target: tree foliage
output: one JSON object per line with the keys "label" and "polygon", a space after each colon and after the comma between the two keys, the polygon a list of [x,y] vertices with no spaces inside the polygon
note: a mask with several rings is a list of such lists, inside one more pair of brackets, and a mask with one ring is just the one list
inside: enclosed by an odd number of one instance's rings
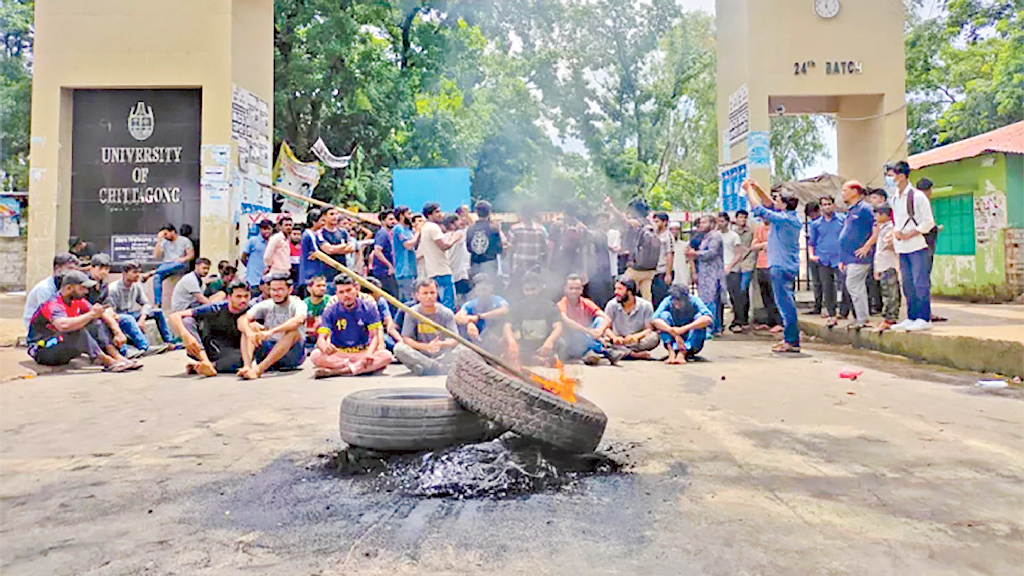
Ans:
{"label": "tree foliage", "polygon": [[5,0],[0,6],[0,40],[4,41],[0,54],[0,187],[5,190],[23,191],[28,189],[28,170],[31,93],[31,60],[33,41],[34,0]]}
{"label": "tree foliage", "polygon": [[906,38],[909,146],[912,153],[980,134],[1024,119],[1024,0],[942,0],[935,16],[925,19],[909,19]]}

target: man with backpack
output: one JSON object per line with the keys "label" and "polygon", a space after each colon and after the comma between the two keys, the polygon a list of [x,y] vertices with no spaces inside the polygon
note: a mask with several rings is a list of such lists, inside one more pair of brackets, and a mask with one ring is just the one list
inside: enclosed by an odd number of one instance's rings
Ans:
{"label": "man with backpack", "polygon": [[[648,221],[649,206],[640,198],[633,199],[628,205],[634,216],[629,216],[616,208],[609,196],[604,201],[606,207],[628,225],[627,240],[626,244],[630,249],[629,262],[625,275],[636,283],[643,298],[650,302],[653,298],[652,284],[662,257],[664,240],[652,222]],[[667,227],[667,218],[664,223]]]}
{"label": "man with backpack", "polygon": [[931,329],[930,279],[931,265],[931,255],[926,236],[936,226],[928,197],[909,183],[910,168],[907,162],[899,161],[891,168],[895,181],[896,192],[891,202],[894,224],[894,248],[899,257],[904,294],[907,300],[908,318],[892,327],[893,330],[921,331]]}

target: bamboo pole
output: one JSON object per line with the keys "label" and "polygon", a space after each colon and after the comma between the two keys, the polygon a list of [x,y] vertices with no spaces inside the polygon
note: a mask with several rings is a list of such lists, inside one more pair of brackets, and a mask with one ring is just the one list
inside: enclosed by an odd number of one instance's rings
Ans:
{"label": "bamboo pole", "polygon": [[260,186],[270,189],[274,192],[291,198],[300,201],[324,208],[331,208],[339,210],[343,215],[356,220],[379,227],[381,224],[375,220],[338,206],[310,197],[306,197],[280,187],[273,185],[267,184],[260,182]]}
{"label": "bamboo pole", "polygon": [[353,271],[321,251],[317,250],[310,256],[351,277],[361,286],[367,289],[376,296],[383,297],[390,303],[418,320],[427,324],[483,357],[486,361],[527,382],[533,384],[530,371],[520,368],[515,368],[497,356],[490,353],[479,346],[464,338],[460,334],[453,332],[414,310]]}

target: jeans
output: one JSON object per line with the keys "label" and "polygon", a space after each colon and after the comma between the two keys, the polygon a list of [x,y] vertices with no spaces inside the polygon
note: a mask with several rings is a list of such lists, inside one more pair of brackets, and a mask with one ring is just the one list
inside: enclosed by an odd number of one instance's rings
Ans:
{"label": "jeans", "polygon": [[[151,308],[147,317],[154,319],[159,333],[164,343],[170,344],[178,339],[171,330],[163,310],[156,308]],[[139,312],[125,314],[131,317],[136,321],[139,317]],[[124,331],[124,326],[122,323],[122,331]],[[125,315],[119,315],[119,323],[121,320],[120,316]]]}
{"label": "jeans", "polygon": [[439,295],[439,302],[452,311],[456,311],[455,304],[455,287],[452,279],[452,275],[445,275],[431,277],[437,284]]}
{"label": "jeans", "polygon": [[859,323],[867,323],[869,314],[869,303],[866,280],[870,269],[870,264],[848,264],[846,267],[846,286],[852,300],[855,321]]}
{"label": "jeans", "polygon": [[396,297],[403,303],[409,303],[413,301],[413,289],[415,282],[415,277],[405,277],[403,278],[396,278],[396,281],[398,289],[398,293]]}
{"label": "jeans", "polygon": [[792,346],[799,347],[800,341],[799,326],[797,322],[797,314],[795,302],[794,285],[797,274],[778,267],[770,267],[771,284],[775,300],[775,304],[782,318],[784,329],[784,340]]}
{"label": "jeans", "polygon": [[899,254],[900,265],[903,282],[903,291],[908,303],[908,319],[930,321],[931,317],[930,294],[930,259],[928,247],[908,254]]}
{"label": "jeans", "polygon": [[[699,353],[702,349],[705,343],[707,334],[707,329],[697,329],[687,332],[683,339],[686,350],[685,351],[686,356],[693,356]],[[667,333],[660,332],[660,339],[666,349],[678,352],[678,345],[673,336]]]}
{"label": "jeans", "polygon": [[166,262],[159,265],[153,276],[153,286],[155,306],[159,308],[163,306],[162,297],[162,285],[164,278],[177,275],[187,269],[187,263],[177,262]]}
{"label": "jeans", "polygon": [[139,327],[137,318],[130,314],[118,314],[118,323],[121,330],[125,335],[129,344],[142,351],[147,351],[149,347],[149,343],[147,338],[143,329]]}
{"label": "jeans", "polygon": [[742,326],[748,324],[749,306],[749,296],[748,292],[750,277],[750,272],[730,272],[726,279],[728,291],[732,302],[734,316],[732,326]]}
{"label": "jeans", "polygon": [[[579,358],[589,351],[601,354],[605,353],[603,345],[589,334],[578,330],[568,329],[562,334],[566,344],[566,353],[569,359],[574,359]],[[600,323],[602,319],[596,317],[589,328],[596,328]]]}

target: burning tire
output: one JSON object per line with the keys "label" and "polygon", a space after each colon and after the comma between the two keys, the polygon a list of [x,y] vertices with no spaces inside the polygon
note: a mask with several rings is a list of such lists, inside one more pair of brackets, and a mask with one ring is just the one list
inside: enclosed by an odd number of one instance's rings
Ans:
{"label": "burning tire", "polygon": [[467,409],[488,418],[517,433],[574,453],[587,453],[595,450],[600,441],[607,423],[607,417],[597,406],[577,395],[577,402],[573,403],[489,365],[478,354],[462,350],[448,376],[446,386],[453,396]]}
{"label": "burning tire", "polygon": [[462,408],[448,392],[440,388],[388,388],[357,391],[343,398],[340,411],[340,433],[342,440],[351,445],[382,451],[413,451],[437,449],[455,444],[493,439],[504,431],[495,424]]}

